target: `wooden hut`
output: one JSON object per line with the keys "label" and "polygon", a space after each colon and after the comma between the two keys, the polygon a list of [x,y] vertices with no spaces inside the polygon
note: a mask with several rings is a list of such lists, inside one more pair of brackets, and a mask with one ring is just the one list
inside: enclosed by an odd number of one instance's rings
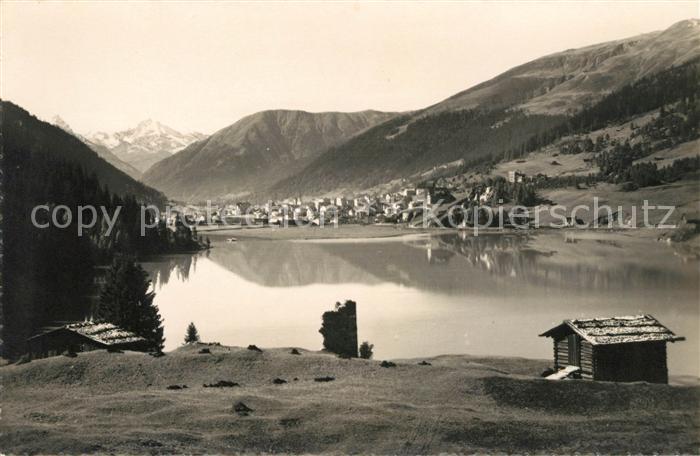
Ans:
{"label": "wooden hut", "polygon": [[552,337],[554,344],[554,365],[556,370],[577,365],[581,377],[596,380],[625,382],[644,381],[655,383],[668,383],[666,352],[666,343],[685,340],[675,334],[650,315],[640,315],[605,318],[567,320],[539,336]]}
{"label": "wooden hut", "polygon": [[33,358],[40,358],[58,355],[67,351],[72,352],[81,352],[100,349],[146,351],[150,349],[150,345],[147,340],[130,332],[109,323],[81,322],[47,329],[27,340],[30,354]]}

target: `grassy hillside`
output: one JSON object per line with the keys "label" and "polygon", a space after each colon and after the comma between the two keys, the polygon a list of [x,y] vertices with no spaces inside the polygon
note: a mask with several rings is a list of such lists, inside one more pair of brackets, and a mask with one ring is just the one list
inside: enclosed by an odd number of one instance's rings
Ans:
{"label": "grassy hillside", "polygon": [[275,185],[269,192],[273,196],[296,195],[310,195],[333,192],[353,192],[422,171],[435,165],[462,159],[468,164],[492,159],[506,151],[520,147],[532,137],[543,133],[565,121],[564,116],[528,115],[519,111],[473,111],[448,112],[422,118],[406,125],[407,117],[399,117],[376,127],[327,152],[313,162],[301,172]]}
{"label": "grassy hillside", "polygon": [[428,108],[424,113],[430,115],[441,112],[475,108],[479,106],[517,106],[532,113],[547,114],[573,114],[586,105],[594,104],[608,93],[614,91],[639,79],[682,64],[700,56],[700,19],[690,19],[679,22],[664,30],[560,52],[537,59],[514,68],[490,80],[468,89]]}
{"label": "grassy hillside", "polygon": [[[291,355],[288,349],[265,350],[261,353],[238,348],[211,347],[211,354],[197,354],[199,347],[187,347],[157,359],[138,353],[111,354],[104,352],[81,354],[76,358],[59,357],[0,368],[3,427],[0,446],[7,453],[156,453],[310,452],[431,454],[440,452],[635,453],[696,453],[700,447],[699,424],[700,388],[643,384],[619,384],[583,381],[553,382],[535,378],[548,362],[522,359],[443,356],[428,360],[432,365],[417,365],[418,360],[399,361],[397,367],[382,368],[378,361],[342,360],[330,355],[301,350],[301,355]],[[241,386],[229,388],[203,388],[203,384],[221,380],[235,381]],[[235,412],[234,405],[242,401],[251,410],[247,415]],[[334,381],[316,382],[314,377],[334,376]],[[189,386],[184,390],[168,390],[173,384]],[[275,378],[286,379],[287,384],[272,384]]]}

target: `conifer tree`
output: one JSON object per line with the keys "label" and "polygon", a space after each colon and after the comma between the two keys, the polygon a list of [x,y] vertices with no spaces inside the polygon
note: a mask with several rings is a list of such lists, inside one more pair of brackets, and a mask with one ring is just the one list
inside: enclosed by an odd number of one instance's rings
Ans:
{"label": "conifer tree", "polygon": [[197,330],[193,322],[191,322],[188,326],[186,332],[185,340],[184,340],[186,344],[195,343],[200,341],[200,338]]}
{"label": "conifer tree", "polygon": [[162,350],[164,343],[162,320],[159,314],[157,306],[152,303],[156,293],[149,291],[150,282],[147,274],[140,265],[136,263],[133,257],[118,255],[113,261],[111,266],[106,275],[106,282],[102,290],[99,303],[96,310],[97,318],[110,322],[122,328],[133,332],[149,341],[154,349]]}

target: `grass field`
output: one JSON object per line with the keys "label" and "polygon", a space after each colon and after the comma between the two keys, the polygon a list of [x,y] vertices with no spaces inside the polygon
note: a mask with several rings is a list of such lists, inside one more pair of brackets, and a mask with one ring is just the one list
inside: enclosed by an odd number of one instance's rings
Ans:
{"label": "grass field", "polygon": [[674,160],[694,157],[700,155],[700,140],[694,140],[675,146],[675,147],[658,151],[644,158],[635,161],[635,163],[648,162],[655,162],[659,168],[671,165]]}
{"label": "grass field", "polygon": [[[685,213],[697,213],[700,209],[700,179],[690,179],[662,185],[641,188],[635,191],[629,192],[620,191],[619,185],[604,183],[600,183],[594,187],[579,190],[572,187],[566,188],[541,191],[541,196],[557,204],[565,206],[569,211],[579,205],[590,207],[591,211],[581,210],[578,215],[584,222],[592,222],[593,216],[594,198],[598,197],[599,205],[608,205],[612,207],[614,212],[621,205],[626,218],[632,214],[632,207],[636,207],[637,221],[637,226],[643,226],[643,206],[645,201],[654,206],[673,206],[673,210],[664,224],[678,224]],[[666,215],[667,210],[656,209],[648,211],[648,220],[650,224],[659,224]],[[542,225],[550,224],[550,219],[542,217]]]}
{"label": "grass field", "polygon": [[[397,367],[383,368],[378,361],[344,360],[323,353],[300,350],[301,355],[290,354],[290,349],[266,349],[261,353],[240,348],[210,346],[211,354],[198,354],[199,347],[191,345],[156,359],[140,353],[87,352],[75,358],[59,357],[0,367],[2,418],[0,449],[3,453],[209,453],[270,452],[432,454],[442,452],[465,453],[481,452],[536,453],[698,453],[700,446],[700,387],[573,381],[552,382],[536,378],[548,361],[507,358],[480,358],[465,356],[442,356],[427,360],[433,365],[418,365],[418,360],[397,361]],[[235,381],[241,386],[229,388],[203,388],[203,384],[221,380]],[[241,402],[253,410],[246,415],[235,411],[234,405]],[[316,382],[314,377],[334,377],[334,381]],[[179,390],[166,389],[174,384],[189,386]],[[275,377],[288,381],[284,384],[273,384]]]}

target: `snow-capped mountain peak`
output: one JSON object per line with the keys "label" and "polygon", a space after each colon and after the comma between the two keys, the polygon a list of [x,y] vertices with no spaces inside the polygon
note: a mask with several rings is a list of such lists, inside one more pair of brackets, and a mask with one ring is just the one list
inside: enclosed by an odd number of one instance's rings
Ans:
{"label": "snow-capped mountain peak", "polygon": [[86,136],[89,140],[93,142],[104,146],[111,149],[119,145],[120,142],[118,138],[115,137],[115,135],[104,132],[96,132],[94,133],[90,133]]}
{"label": "snow-capped mountain peak", "polygon": [[[110,149],[101,142],[92,140],[85,136],[79,134],[74,131],[66,121],[62,119],[58,114],[51,119],[50,123],[68,133],[78,138],[103,159],[116,168],[122,171],[137,180],[142,173],[132,166],[121,160],[110,151]],[[97,137],[107,142],[111,139],[107,133],[94,133],[91,137]]]}
{"label": "snow-capped mountain peak", "polygon": [[135,127],[112,133],[99,132],[87,135],[90,140],[108,148],[121,159],[143,171],[157,161],[171,155],[198,140],[203,139],[205,135],[198,133],[182,133],[155,120],[149,118],[138,123]]}
{"label": "snow-capped mountain peak", "polygon": [[136,140],[139,138],[151,136],[169,136],[175,138],[187,136],[157,121],[151,119],[147,119],[138,123],[135,128],[125,131],[126,134],[124,138],[126,140]]}

